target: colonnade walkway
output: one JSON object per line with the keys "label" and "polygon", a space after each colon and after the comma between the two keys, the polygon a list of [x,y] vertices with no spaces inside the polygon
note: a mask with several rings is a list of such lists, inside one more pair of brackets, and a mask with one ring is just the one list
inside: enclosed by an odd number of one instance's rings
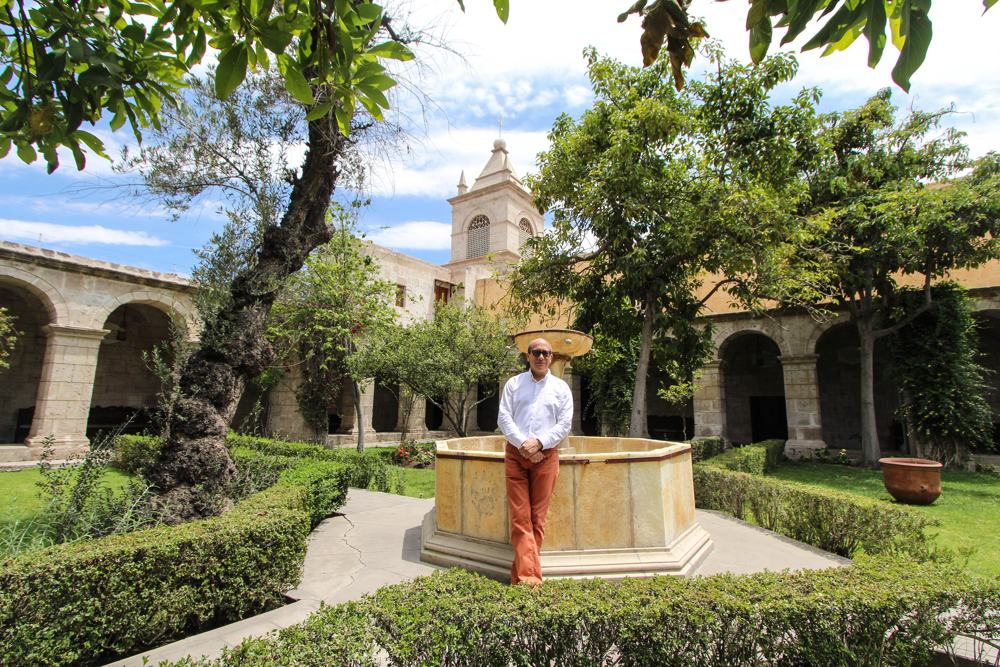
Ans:
{"label": "colonnade walkway", "polygon": [[[294,602],[269,612],[199,634],[111,664],[117,666],[154,665],[163,660],[177,660],[187,655],[217,657],[225,647],[236,646],[247,637],[258,636],[301,622],[324,603],[331,605],[357,599],[382,587],[429,574],[439,568],[420,562],[421,526],[424,516],[435,506],[433,501],[351,488],[347,501],[340,513],[322,522],[310,536],[301,584],[287,594]],[[712,537],[713,549],[695,571],[700,575],[825,568],[850,564],[847,560],[716,512],[697,509],[697,519]]]}

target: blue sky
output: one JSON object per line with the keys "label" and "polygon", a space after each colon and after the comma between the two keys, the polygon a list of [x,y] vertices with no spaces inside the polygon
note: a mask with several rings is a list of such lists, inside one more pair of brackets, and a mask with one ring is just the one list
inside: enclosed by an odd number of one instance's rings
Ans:
{"label": "blue sky", "polygon": [[[449,44],[450,50],[426,46],[402,72],[433,104],[421,110],[413,95],[400,95],[400,112],[410,119],[412,138],[407,155],[377,164],[371,186],[373,205],[362,213],[361,224],[373,240],[435,263],[447,262],[451,217],[448,203],[463,169],[470,185],[489,157],[500,116],[511,159],[521,176],[533,169],[535,155],[546,147],[546,133],[560,112],[578,115],[589,105],[590,93],[581,52],[588,45],[631,64],[639,64],[637,19],[618,25],[614,17],[631,3],[588,0],[511,1],[511,17],[506,27],[495,18],[489,0],[466,0],[467,14],[459,12],[455,0],[413,0],[406,8],[413,24],[427,26],[432,39]],[[224,223],[211,200],[175,223],[153,202],[121,201],[102,188],[119,180],[105,160],[92,156],[84,173],[75,172],[70,159],[52,176],[45,175],[44,164],[24,165],[12,154],[0,161],[0,238],[155,270],[188,274],[194,262],[193,249],[201,246]],[[1000,8],[983,15],[980,0],[955,0],[933,6],[934,38],[927,61],[914,77],[910,95],[894,88],[897,106],[931,109],[954,104],[957,112],[948,123],[968,133],[967,141],[975,156],[1000,147]],[[815,53],[801,54],[800,76],[777,93],[784,100],[806,85],[824,89],[823,110],[855,107],[881,87],[892,86],[889,74],[897,53],[889,46],[878,70],[866,68],[867,45],[863,39],[846,52],[820,59]],[[694,0],[692,13],[706,17],[710,34],[722,40],[731,56],[746,60],[745,4]],[[130,133],[97,131],[113,149],[135,143]]]}

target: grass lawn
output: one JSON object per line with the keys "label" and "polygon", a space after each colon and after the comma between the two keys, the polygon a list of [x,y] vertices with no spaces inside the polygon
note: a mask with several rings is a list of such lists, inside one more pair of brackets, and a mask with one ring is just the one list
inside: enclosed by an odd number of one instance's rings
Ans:
{"label": "grass lawn", "polygon": [[402,471],[404,486],[403,495],[416,498],[432,498],[435,494],[435,470],[432,468],[398,468]]}
{"label": "grass lawn", "polygon": [[[966,568],[975,575],[1000,576],[1000,476],[956,471],[944,471],[942,475],[942,495],[930,506],[907,506],[912,510],[941,524],[928,530],[928,534],[933,535],[936,543],[957,552],[966,549],[973,549]],[[892,503],[896,502],[884,488],[881,471],[829,464],[785,464],[767,475],[786,480],[851,493]]]}

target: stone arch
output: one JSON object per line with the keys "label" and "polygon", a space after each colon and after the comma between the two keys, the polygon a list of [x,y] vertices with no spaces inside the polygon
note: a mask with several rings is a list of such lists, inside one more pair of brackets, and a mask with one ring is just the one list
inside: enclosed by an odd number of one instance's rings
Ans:
{"label": "stone arch", "polygon": [[1000,441],[1000,304],[993,303],[991,307],[985,307],[975,311],[973,315],[977,324],[978,348],[980,354],[978,362],[989,371],[986,375],[985,382],[987,386],[985,393],[985,397],[991,409],[993,425],[993,439],[995,447]]}
{"label": "stone arch", "polygon": [[713,342],[716,348],[716,358],[720,361],[724,360],[725,349],[736,341],[742,336],[756,334],[763,336],[771,340],[777,347],[781,356],[791,356],[795,353],[789,347],[788,342],[777,324],[771,320],[749,321],[734,322],[732,326],[728,326],[724,323],[718,326],[713,334]]}
{"label": "stone arch", "polygon": [[43,278],[19,268],[8,266],[0,266],[0,283],[6,283],[29,292],[43,304],[48,314],[49,324],[65,326],[71,325],[69,307],[61,292],[53,285]]}
{"label": "stone arch", "polygon": [[48,331],[57,312],[51,301],[37,286],[9,276],[0,276],[0,307],[4,307],[12,318],[16,334],[15,343],[6,361],[8,367],[0,369],[0,443],[23,443],[29,434],[37,405],[39,387],[43,376],[48,340]]}
{"label": "stone arch", "polygon": [[787,439],[788,433],[785,403],[784,374],[781,357],[784,352],[775,339],[760,330],[744,329],[728,336],[719,348],[719,357],[722,361],[723,371],[722,379],[725,409],[726,438],[733,442],[742,443],[774,438]]}
{"label": "stone arch", "polygon": [[197,316],[192,307],[166,293],[159,291],[146,289],[144,290],[134,290],[116,297],[112,297],[105,301],[97,311],[91,324],[91,328],[101,328],[109,316],[120,307],[129,304],[137,304],[148,305],[161,311],[170,318],[176,327],[185,332],[188,340],[195,340],[197,336]]}
{"label": "stone arch", "polygon": [[835,317],[821,323],[816,323],[811,332],[806,344],[806,354],[817,354],[817,344],[824,334],[834,327],[850,323],[849,315],[845,313],[840,313]]}
{"label": "stone arch", "polygon": [[491,221],[489,217],[483,213],[479,212],[472,216],[467,226],[466,258],[470,259],[484,256],[488,254],[490,250],[490,231]]}

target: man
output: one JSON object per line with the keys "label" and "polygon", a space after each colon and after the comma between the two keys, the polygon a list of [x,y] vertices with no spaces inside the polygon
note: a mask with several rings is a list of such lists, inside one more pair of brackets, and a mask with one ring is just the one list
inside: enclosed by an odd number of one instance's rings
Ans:
{"label": "man", "polygon": [[566,382],[548,372],[553,357],[551,344],[541,337],[528,344],[529,370],[510,379],[505,385],[499,405],[498,424],[507,440],[505,455],[505,472],[514,558],[511,570],[511,584],[523,583],[533,587],[541,585],[542,577],[540,550],[544,534],[544,526],[552,491],[559,473],[557,446],[570,432],[573,410],[572,394]]}

